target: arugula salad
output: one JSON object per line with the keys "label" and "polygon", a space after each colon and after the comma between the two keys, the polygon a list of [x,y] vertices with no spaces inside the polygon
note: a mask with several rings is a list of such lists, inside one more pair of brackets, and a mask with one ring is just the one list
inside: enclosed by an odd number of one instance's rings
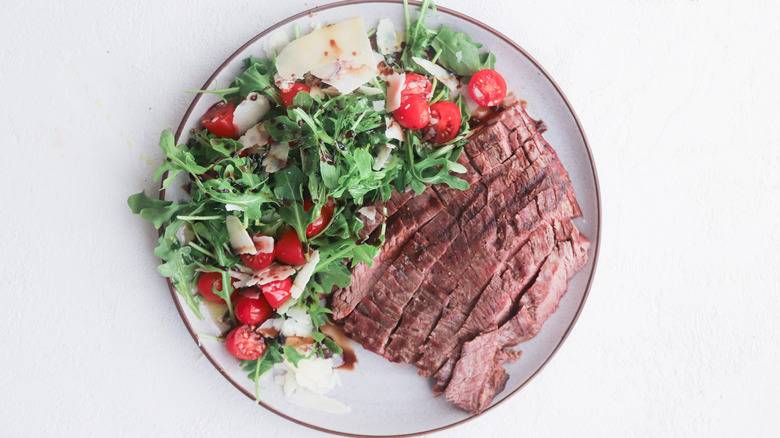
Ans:
{"label": "arugula salad", "polygon": [[506,83],[494,69],[495,59],[468,36],[443,26],[433,30],[425,25],[426,17],[437,10],[430,0],[424,0],[416,20],[411,20],[409,7],[404,0],[406,30],[397,31],[390,20],[382,19],[368,31],[360,17],[315,28],[304,34],[296,27],[294,37],[279,33],[267,36],[266,55],[244,59],[244,70],[226,89],[198,90],[221,98],[201,118],[201,129],[193,129],[184,143],[177,145],[171,132],[163,131],[159,144],[166,158],[155,172],[155,180],[161,180],[161,190],[181,184],[189,196],[189,202],[177,203],[138,193],[127,199],[131,210],[162,230],[154,254],[164,261],[157,270],[170,281],[194,314],[203,319],[201,303],[205,300],[225,305],[224,322],[232,328],[219,336],[200,335],[224,342],[228,351],[239,359],[258,390],[260,378],[273,368],[286,393],[303,390],[321,396],[336,383],[333,368],[339,365],[342,348],[321,330],[330,323],[327,296],[335,289],[350,285],[350,269],[360,262],[371,264],[384,241],[384,223],[376,240],[359,237],[371,210],[389,199],[394,191],[422,193],[432,183],[467,190],[468,184],[457,175],[467,170],[456,162],[470,133],[470,112],[464,89],[479,106],[496,106],[506,97]]}

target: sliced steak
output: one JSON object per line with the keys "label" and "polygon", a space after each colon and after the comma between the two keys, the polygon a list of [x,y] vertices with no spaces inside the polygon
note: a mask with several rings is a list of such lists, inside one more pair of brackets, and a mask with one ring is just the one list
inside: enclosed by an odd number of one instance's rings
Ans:
{"label": "sliced steak", "polygon": [[[481,203],[470,205],[464,209],[461,219],[462,226],[467,232],[460,236],[443,257],[444,263],[450,271],[464,272],[457,294],[441,304],[443,309],[427,308],[422,313],[422,320],[418,321],[419,306],[411,308],[399,325],[400,332],[392,346],[386,353],[387,358],[394,361],[405,361],[415,357],[424,375],[432,375],[446,358],[447,353],[458,345],[458,340],[449,329],[461,325],[465,320],[476,298],[506,257],[517,249],[539,223],[538,208],[533,197],[536,192],[527,193],[522,191],[535,184],[541,189],[558,183],[557,172],[547,172],[546,165],[555,161],[555,156],[548,154],[524,168],[525,156],[521,151],[519,157],[513,156],[482,178],[488,183],[488,201],[494,208],[484,209]],[[446,323],[434,334],[423,355],[419,338],[429,335],[433,327],[427,325],[435,321],[430,315],[447,315]],[[410,340],[400,341],[409,331],[416,335]],[[483,260],[478,266],[468,266],[471,260]],[[548,213],[549,217],[570,216],[565,212],[557,215]],[[445,288],[438,291],[449,295],[453,289]],[[447,190],[438,190],[442,198],[447,198]],[[464,257],[463,248],[468,248],[471,257]],[[419,351],[402,351],[401,344],[406,348],[413,348]],[[553,182],[540,183],[546,178]],[[482,186],[472,186],[477,191]],[[517,211],[518,207],[524,205],[524,209]],[[447,313],[443,310],[444,305],[448,307]],[[421,362],[420,355],[427,356]],[[506,181],[517,183],[507,185]]]}
{"label": "sliced steak", "polygon": [[[551,168],[540,170],[544,177],[530,193],[521,196],[519,201],[513,196],[499,204],[507,215],[495,216],[494,223],[501,227],[500,239],[482,239],[476,247],[468,247],[474,260],[479,260],[483,263],[466,266],[457,264],[458,260],[449,261],[448,266],[453,266],[453,270],[464,269],[464,274],[454,292],[450,293],[446,311],[441,311],[448,316],[447,324],[435,327],[426,342],[422,356],[416,363],[419,373],[426,377],[432,377],[446,361],[449,355],[463,340],[458,337],[457,332],[466,320],[494,273],[502,271],[506,257],[512,256],[529,237],[534,227],[547,222],[569,218],[580,210],[570,205],[568,196],[558,195],[559,180],[567,180],[564,175],[558,175],[559,169],[551,164]],[[512,212],[519,204],[525,207],[517,213]],[[508,198],[503,191],[503,195],[496,195],[493,199]],[[500,280],[496,280],[494,288],[502,288]],[[489,206],[481,211],[488,212],[493,211]]]}
{"label": "sliced steak", "polygon": [[369,267],[366,263],[360,262],[353,268],[351,285],[333,293],[331,301],[331,308],[334,320],[340,320],[346,317],[365,296],[369,290],[389,267],[400,253],[403,247],[422,225],[426,223],[442,210],[444,206],[433,190],[427,190],[422,194],[412,198],[403,205],[392,217],[388,219],[386,237],[383,247],[375,259],[373,267]]}
{"label": "sliced steak", "polygon": [[[500,276],[496,275],[480,296],[463,325],[454,336],[453,351],[448,353],[448,359],[450,363],[459,357],[458,346],[464,342],[469,341],[481,333],[493,331],[507,319],[512,309],[517,307],[517,299],[534,279],[545,261],[556,248],[556,240],[569,240],[573,226],[569,220],[562,222],[555,222],[554,226],[544,222],[532,233],[527,242],[506,264],[506,268]],[[437,381],[434,391],[443,390],[449,381],[453,367],[452,362],[439,369],[434,376]]]}
{"label": "sliced steak", "polygon": [[413,363],[420,359],[422,346],[433,328],[440,319],[442,311],[448,303],[448,296],[458,283],[460,275],[450,270],[439,260],[434,264],[409,305],[404,311],[402,319],[393,335],[384,355],[388,359],[395,362]]}
{"label": "sliced steak", "polygon": [[526,243],[507,264],[507,267],[501,275],[494,276],[488,287],[484,290],[457,336],[460,340],[468,340],[489,329],[497,327],[508,315],[516,299],[533,279],[541,265],[554,248],[555,242],[553,227],[548,223],[543,223],[532,233]]}
{"label": "sliced steak", "polygon": [[[563,237],[569,234],[569,240],[559,241],[554,251],[547,257],[531,287],[521,297],[516,315],[496,330],[486,332],[463,344],[459,357],[452,369],[452,375],[446,387],[445,394],[447,400],[471,413],[477,413],[489,406],[495,396],[504,388],[500,385],[492,385],[492,382],[501,380],[496,376],[504,375],[503,365],[511,356],[508,349],[536,335],[545,321],[557,308],[560,300],[567,290],[567,281],[587,263],[587,251],[590,243],[569,223],[556,224],[556,237]],[[440,390],[443,385],[441,381],[436,385]],[[474,386],[481,389],[477,392],[473,391]],[[475,366],[475,361],[485,365]]]}
{"label": "sliced steak", "polygon": [[499,330],[506,346],[514,346],[535,336],[549,316],[557,310],[560,300],[567,289],[567,281],[586,264],[590,242],[581,235],[577,229],[570,224],[561,224],[556,230],[556,235],[569,234],[571,238],[559,242],[555,250],[542,267],[534,283],[520,299],[517,314],[501,326]]}
{"label": "sliced steak", "polygon": [[440,317],[442,308],[442,303],[446,303],[448,299],[448,294],[439,290],[427,279],[420,287],[417,293],[403,312],[403,316],[399,326],[393,334],[383,356],[394,362],[412,363],[419,359],[421,346]]}
{"label": "sliced steak", "polygon": [[500,343],[500,337],[497,331],[492,331],[464,344],[460,358],[454,366],[453,377],[445,392],[446,399],[450,402],[472,414],[480,412],[490,405],[495,395],[503,390],[509,377],[502,367],[506,359],[505,355],[501,354]]}
{"label": "sliced steak", "polygon": [[459,233],[455,219],[443,210],[419,231],[415,238],[406,244],[397,260],[391,264],[379,280],[375,284],[346,321],[345,330],[353,339],[359,342],[367,349],[382,354],[388,339],[402,317],[402,312],[424,279],[428,271],[442,254],[449,248],[450,244]]}

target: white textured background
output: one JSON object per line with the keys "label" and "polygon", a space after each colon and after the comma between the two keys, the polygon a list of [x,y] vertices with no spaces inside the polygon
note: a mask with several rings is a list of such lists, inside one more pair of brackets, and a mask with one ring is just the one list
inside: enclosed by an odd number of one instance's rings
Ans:
{"label": "white textured background", "polygon": [[[467,13],[513,38],[544,66],[569,97],[588,135],[599,172],[603,205],[603,245],[590,297],[572,334],[545,370],[513,398],[478,419],[435,436],[776,436],[780,427],[780,379],[776,370],[780,357],[780,265],[777,216],[780,211],[780,7],[776,2],[690,1],[577,1],[440,0],[438,4]],[[198,88],[231,52],[269,25],[324,2],[259,0],[206,2],[123,1],[13,2],[4,6],[0,28],[0,125],[2,132],[0,203],[0,436],[325,436],[272,415],[235,390],[201,355],[178,316],[163,280],[155,274],[154,228],[128,211],[126,197],[143,189],[153,191],[152,172],[162,156],[156,145],[160,130],[176,127],[192,97],[181,90]]]}

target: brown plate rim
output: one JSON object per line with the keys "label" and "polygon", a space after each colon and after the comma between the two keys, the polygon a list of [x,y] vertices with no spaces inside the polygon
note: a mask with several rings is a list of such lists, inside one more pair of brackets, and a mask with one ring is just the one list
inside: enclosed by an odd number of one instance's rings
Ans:
{"label": "brown plate rim", "polygon": [[[198,347],[215,368],[234,386],[248,397],[273,413],[297,424],[319,431],[343,436],[354,437],[370,436],[375,437],[410,437],[442,431],[464,423],[484,414],[512,397],[533,379],[547,364],[558,351],[570,333],[579,317],[590,292],[596,270],[600,247],[601,233],[601,197],[598,177],[591,149],[581,123],[565,94],[550,75],[528,52],[502,33],[487,25],[465,14],[443,7],[436,6],[438,11],[466,21],[484,29],[498,37],[516,50],[538,68],[553,86],[565,103],[576,123],[583,140],[590,163],[596,190],[597,218],[597,235],[595,239],[593,262],[585,292],[574,316],[561,339],[552,352],[532,375],[516,389],[479,414],[471,415],[459,421],[433,429],[400,435],[361,435],[325,428],[296,419],[277,410],[265,403],[256,399],[254,395],[229,376],[226,372],[201,344],[186,315],[171,280],[167,279],[168,287],[178,312],[188,331]],[[290,22],[305,16],[329,9],[348,5],[370,3],[393,3],[402,4],[402,0],[344,0],[312,8],[289,17],[271,26],[255,36],[239,48],[218,67],[201,88],[206,90],[221,72],[238,57],[242,51],[264,36]],[[175,134],[175,142],[178,143],[187,121],[190,117],[196,105],[203,95],[198,93],[188,108]],[[409,0],[409,6],[420,6],[420,1]],[[160,190],[159,198],[164,200],[166,190]],[[160,228],[161,236],[165,228]]]}

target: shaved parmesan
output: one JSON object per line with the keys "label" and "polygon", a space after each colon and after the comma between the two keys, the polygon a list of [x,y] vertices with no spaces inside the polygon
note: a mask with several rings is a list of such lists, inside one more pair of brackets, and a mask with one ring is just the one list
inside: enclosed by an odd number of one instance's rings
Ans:
{"label": "shaved parmesan", "polygon": [[285,167],[286,167],[289,150],[289,143],[285,142],[279,143],[280,142],[271,144],[267,155],[262,162],[264,169],[269,173],[273,173]]}
{"label": "shaved parmesan", "polygon": [[370,96],[383,94],[382,90],[378,88],[365,86],[362,86],[358,88],[357,92],[367,96]]}
{"label": "shaved parmesan", "polygon": [[226,211],[244,211],[244,208],[240,206],[233,204],[224,204]]}
{"label": "shaved parmesan", "polygon": [[282,386],[284,394],[296,402],[327,413],[336,414],[342,414],[350,412],[350,407],[338,401],[323,394],[340,384],[339,376],[335,373],[333,358],[323,358],[313,355],[305,360],[299,361],[297,367],[286,359],[273,365],[273,369],[276,374],[273,381]]}
{"label": "shaved parmesan", "polygon": [[[384,56],[374,51],[373,53],[374,59],[377,65],[378,64],[386,61]],[[381,73],[380,71],[380,75],[381,77]]]}
{"label": "shaved parmesan", "polygon": [[454,75],[440,66],[426,59],[415,57],[411,57],[415,62],[451,90],[450,91],[451,96],[457,94],[460,89],[460,82]]}
{"label": "shaved parmesan", "polygon": [[363,216],[367,219],[367,224],[372,224],[377,221],[376,220],[376,208],[373,206],[366,206],[368,207],[363,207],[358,210],[358,213]]}
{"label": "shaved parmesan", "polygon": [[270,137],[264,126],[265,121],[255,125],[237,140],[243,144],[244,148],[257,147],[261,147],[267,145]]}
{"label": "shaved parmesan", "polygon": [[387,88],[386,105],[385,109],[387,112],[391,112],[399,108],[401,103],[401,93],[403,89],[405,80],[405,73],[394,73],[386,77],[388,85]]}
{"label": "shaved parmesan", "polygon": [[338,90],[343,94],[350,93],[376,76],[378,72],[369,40],[361,17],[356,17],[315,31],[291,42],[276,57],[276,66],[281,79],[288,80],[302,78],[306,72],[310,72]]}
{"label": "shaved parmesan", "polygon": [[265,97],[256,92],[252,92],[235,108],[233,115],[233,123],[237,130],[238,134],[243,134],[248,131],[251,127],[255,126],[270,109],[270,104]]}
{"label": "shaved parmesan", "polygon": [[263,285],[275,281],[283,280],[295,274],[296,271],[294,267],[273,262],[271,265],[261,270],[256,271],[241,264],[235,265],[240,271],[229,270],[229,275],[237,280],[235,286],[239,288],[249,287],[257,285]]}
{"label": "shaved parmesan", "polygon": [[376,41],[379,52],[383,55],[389,55],[401,51],[401,42],[395,30],[392,22],[387,17],[379,20],[376,30]]}
{"label": "shaved parmesan", "polygon": [[236,254],[251,254],[253,255],[257,253],[254,243],[240,220],[235,216],[226,216],[226,224],[229,236],[230,244]]}
{"label": "shaved parmesan", "polygon": [[306,309],[296,306],[289,309],[286,314],[286,319],[280,318],[274,319],[273,326],[276,329],[285,337],[296,336],[304,338],[309,337],[314,329],[312,321],[306,310]]}
{"label": "shaved parmesan", "polygon": [[375,171],[378,171],[385,167],[389,160],[391,153],[394,148],[394,146],[390,144],[387,144],[379,146],[377,155],[375,158],[374,164],[371,168]]}
{"label": "shaved parmesan", "polygon": [[400,141],[404,141],[404,133],[403,129],[397,121],[392,117],[386,117],[386,131],[385,135],[390,139],[395,139]]}
{"label": "shaved parmesan", "polygon": [[303,292],[306,285],[310,280],[319,261],[319,255],[318,251],[314,250],[311,255],[309,260],[298,272],[290,290],[292,299],[297,300]]}
{"label": "shaved parmesan", "polygon": [[251,237],[258,253],[273,253],[274,249],[274,241],[273,237],[261,235],[256,235]]}
{"label": "shaved parmesan", "polygon": [[374,111],[380,112],[385,110],[385,101],[383,100],[377,100],[372,102],[373,107]]}

